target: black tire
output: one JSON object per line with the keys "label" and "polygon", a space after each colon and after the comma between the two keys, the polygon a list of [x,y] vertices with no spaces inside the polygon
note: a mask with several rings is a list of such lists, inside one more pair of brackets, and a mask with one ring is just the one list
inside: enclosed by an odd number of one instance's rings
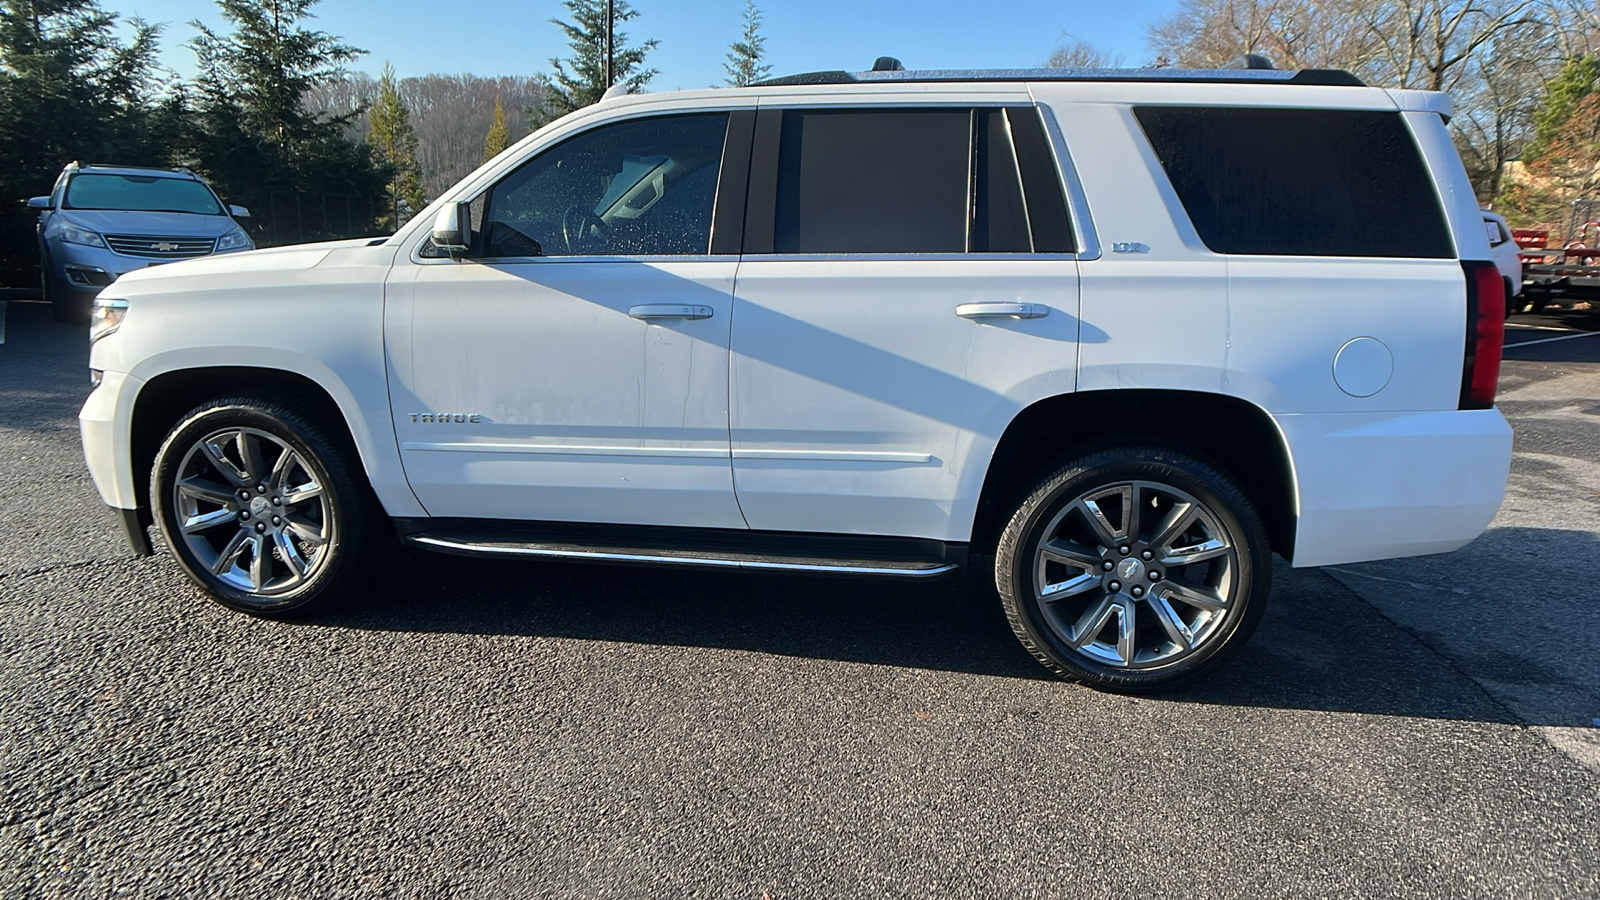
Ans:
{"label": "black tire", "polygon": [[[1164,688],[1196,676],[1225,660],[1246,642],[1260,620],[1270,593],[1271,561],[1266,532],[1251,501],[1220,468],[1172,448],[1128,444],[1091,452],[1044,476],[1016,510],[998,542],[995,580],[1009,623],[1025,648],[1057,675],[1107,691],[1136,693]],[[1108,648],[1095,638],[1115,625],[1119,636],[1125,614],[1131,619],[1131,642]],[[1123,536],[1108,542],[1094,535],[1114,536],[1112,529],[1096,530],[1089,514],[1100,509],[1104,525],[1123,528]],[[1225,545],[1220,553],[1210,544],[1178,544],[1210,532]],[[1219,609],[1205,610],[1183,598],[1226,599]],[[1164,566],[1164,561],[1191,557],[1200,561]],[[1163,525],[1180,529],[1168,537],[1156,534]],[[1198,503],[1192,526],[1181,524]],[[1058,591],[1052,601],[1041,598],[1045,591]],[[1051,552],[1040,552],[1048,537]],[[1108,522],[1114,509],[1120,523]]]}
{"label": "black tire", "polygon": [[[299,618],[326,611],[341,599],[357,593],[360,579],[371,576],[390,535],[389,524],[346,437],[277,397],[237,396],[216,399],[186,413],[168,434],[156,455],[151,478],[151,495],[156,527],[190,579],[226,606],[266,618]],[[218,523],[185,535],[180,515],[193,526],[215,518]],[[208,442],[223,457],[221,463],[202,446]]]}

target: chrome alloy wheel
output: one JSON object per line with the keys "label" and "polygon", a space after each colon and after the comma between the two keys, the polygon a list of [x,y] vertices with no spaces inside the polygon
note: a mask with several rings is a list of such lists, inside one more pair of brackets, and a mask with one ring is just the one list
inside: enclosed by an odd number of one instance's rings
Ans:
{"label": "chrome alloy wheel", "polygon": [[1047,625],[1067,647],[1101,665],[1132,670],[1165,666],[1197,651],[1216,635],[1231,612],[1240,581],[1240,563],[1235,543],[1214,512],[1192,495],[1163,483],[1132,481],[1098,486],[1062,507],[1046,525],[1034,556],[1034,591]]}
{"label": "chrome alloy wheel", "polygon": [[303,456],[278,438],[259,429],[238,427],[213,432],[191,446],[180,464],[170,499],[182,540],[200,565],[227,586],[265,599],[291,592],[313,578],[325,562],[336,524],[324,488]]}

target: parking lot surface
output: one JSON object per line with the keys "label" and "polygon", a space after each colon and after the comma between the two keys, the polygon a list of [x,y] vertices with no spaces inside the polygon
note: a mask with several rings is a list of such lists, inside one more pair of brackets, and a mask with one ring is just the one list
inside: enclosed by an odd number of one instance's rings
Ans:
{"label": "parking lot surface", "polygon": [[201,597],[168,558],[131,559],[83,470],[74,417],[88,390],[84,333],[52,324],[45,306],[12,303],[0,378],[0,897],[856,897],[1267,896],[1584,897],[1600,889],[1600,333],[1600,313],[1518,316],[1509,329],[1500,404],[1518,432],[1506,505],[1489,533],[1457,554],[1314,570],[1277,569],[1273,604],[1259,633],[1233,664],[1197,686],[1153,699],[1104,695],[1048,678],[1011,637],[984,572],[931,585],[400,556],[340,615],[283,625],[231,613]]}

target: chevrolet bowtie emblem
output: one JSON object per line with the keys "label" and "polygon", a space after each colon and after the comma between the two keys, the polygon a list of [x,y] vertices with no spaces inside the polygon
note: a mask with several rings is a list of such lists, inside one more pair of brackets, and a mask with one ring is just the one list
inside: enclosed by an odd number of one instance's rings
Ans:
{"label": "chevrolet bowtie emblem", "polygon": [[151,249],[155,251],[168,252],[178,249],[179,244],[171,242],[156,242],[151,245]]}

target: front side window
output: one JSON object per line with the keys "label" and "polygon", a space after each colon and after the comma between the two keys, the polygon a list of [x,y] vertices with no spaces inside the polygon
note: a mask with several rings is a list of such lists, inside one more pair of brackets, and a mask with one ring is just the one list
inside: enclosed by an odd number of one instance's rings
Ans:
{"label": "front side window", "polygon": [[1432,179],[1399,112],[1386,111],[1268,108],[1138,107],[1134,112],[1202,241],[1214,252],[1227,254],[1439,258],[1453,257],[1453,243]]}
{"label": "front side window", "polygon": [[572,138],[544,152],[506,177],[490,191],[481,236],[481,257],[695,255],[709,252],[712,219],[728,116],[721,112],[633,120],[600,127]]}
{"label": "front side window", "polygon": [[64,191],[63,208],[91,210],[143,211],[221,215],[223,211],[210,189],[198,181],[157,176],[110,174],[78,174],[70,178]]}

